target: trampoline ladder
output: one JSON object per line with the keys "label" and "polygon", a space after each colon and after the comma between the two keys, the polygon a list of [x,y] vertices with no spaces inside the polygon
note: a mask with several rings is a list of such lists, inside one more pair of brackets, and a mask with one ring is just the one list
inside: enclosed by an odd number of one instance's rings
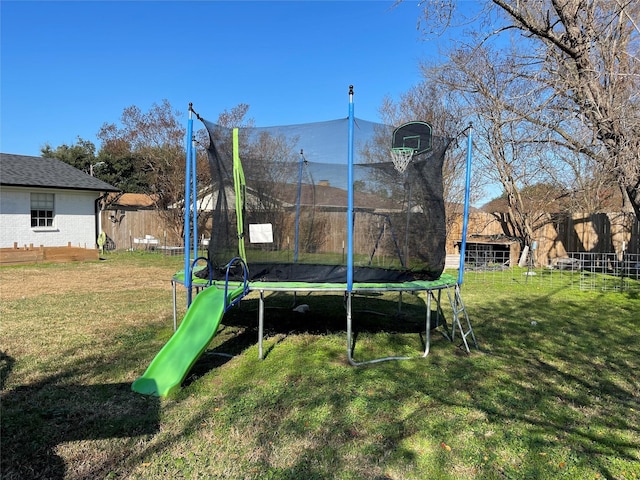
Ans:
{"label": "trampoline ladder", "polygon": [[[459,329],[467,353],[470,353],[469,343],[466,338],[470,336],[476,349],[478,349],[478,345],[465,307],[461,297],[459,285],[456,285],[455,288],[453,298],[449,287],[447,289],[447,293],[453,312],[453,316],[451,336],[452,341],[454,340],[456,333],[456,329]],[[463,316],[464,321],[461,323],[461,316]],[[467,329],[465,332],[465,325]]]}

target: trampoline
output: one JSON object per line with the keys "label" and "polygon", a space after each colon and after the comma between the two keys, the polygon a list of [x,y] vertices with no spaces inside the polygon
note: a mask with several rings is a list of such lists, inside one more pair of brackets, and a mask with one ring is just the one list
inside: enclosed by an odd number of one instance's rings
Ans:
{"label": "trampoline", "polygon": [[[430,324],[430,304],[434,297],[440,312],[440,293],[446,290],[452,309],[452,327],[468,334],[473,344],[477,346],[460,294],[458,282],[451,275],[444,275],[446,231],[442,171],[443,161],[454,136],[434,133],[430,124],[420,120],[407,122],[397,127],[365,121],[354,116],[353,90],[350,86],[348,117],[341,119],[314,123],[267,127],[226,128],[196,115],[206,129],[209,139],[208,153],[211,181],[208,190],[209,220],[204,226],[209,237],[206,267],[181,282],[189,292],[203,281],[215,286],[224,281],[247,283],[247,291],[260,291],[259,325],[263,325],[265,292],[329,292],[346,294],[348,337],[351,332],[350,295],[375,292],[410,292],[426,296],[427,312],[424,325]],[[185,223],[185,232],[197,238],[194,221]],[[192,213],[199,209],[194,190]],[[240,257],[241,263],[229,264],[230,258]],[[462,335],[465,350],[469,351],[467,336]],[[186,257],[184,272],[191,268]],[[425,356],[429,347],[426,341]]]}
{"label": "trampoline", "polygon": [[[397,127],[365,121],[354,116],[353,87],[349,89],[348,118],[315,123],[270,127],[224,127],[201,117],[189,106],[188,139],[193,138],[193,115],[202,122],[210,139],[207,151],[211,181],[207,185],[197,182],[194,141],[187,142],[185,197],[185,268],[172,277],[175,337],[183,335],[185,321],[206,324],[206,308],[219,312],[219,316],[252,292],[259,294],[258,331],[259,358],[263,358],[264,321],[266,297],[272,292],[341,294],[346,301],[347,359],[352,366],[414,357],[392,355],[365,361],[354,360],[353,295],[393,292],[417,294],[425,301],[423,349],[415,358],[429,355],[431,329],[441,325],[452,342],[458,332],[467,353],[477,342],[460,294],[460,281],[444,272],[446,232],[442,166],[453,136],[435,134],[425,121],[411,121]],[[134,388],[144,393],[163,394],[175,387],[175,381],[166,387],[153,386],[152,372]],[[188,313],[178,326],[176,300],[178,284],[185,287]],[[210,337],[204,334],[196,349],[199,356],[214,335],[220,319],[215,319]],[[446,292],[451,311],[451,332],[442,312],[442,293]],[[206,257],[196,257],[201,237],[209,239]],[[436,320],[432,319],[432,306],[435,302]],[[188,361],[181,369],[190,368]]]}

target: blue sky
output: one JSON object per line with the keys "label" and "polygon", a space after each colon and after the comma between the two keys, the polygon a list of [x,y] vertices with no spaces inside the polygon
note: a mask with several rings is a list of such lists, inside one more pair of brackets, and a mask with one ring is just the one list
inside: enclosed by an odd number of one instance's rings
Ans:
{"label": "blue sky", "polygon": [[348,116],[348,86],[353,83],[355,116],[380,122],[379,109],[386,94],[395,100],[420,80],[419,62],[438,51],[438,41],[424,41],[416,27],[420,12],[418,2],[408,0],[393,9],[394,1],[282,1],[180,1],[107,1],[1,1],[1,129],[0,148],[1,152],[38,156],[43,145],[75,144],[78,136],[98,144],[96,135],[103,123],[118,123],[123,110],[132,104],[144,111],[166,99],[185,116],[190,101],[201,116],[214,121],[221,112],[244,102],[250,106],[248,115],[258,127],[329,120]]}

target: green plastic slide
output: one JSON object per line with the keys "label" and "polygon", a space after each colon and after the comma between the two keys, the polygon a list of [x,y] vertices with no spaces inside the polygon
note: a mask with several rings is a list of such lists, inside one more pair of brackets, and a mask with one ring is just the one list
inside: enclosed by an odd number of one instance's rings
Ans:
{"label": "green plastic slide", "polygon": [[[224,290],[210,287],[199,293],[193,301],[178,329],[155,357],[143,375],[132,384],[132,390],[138,393],[163,397],[169,395],[180,387],[182,382],[193,365],[202,354],[214,336],[217,330],[225,311]],[[229,303],[238,297],[243,293],[243,288],[238,288],[227,293]]]}

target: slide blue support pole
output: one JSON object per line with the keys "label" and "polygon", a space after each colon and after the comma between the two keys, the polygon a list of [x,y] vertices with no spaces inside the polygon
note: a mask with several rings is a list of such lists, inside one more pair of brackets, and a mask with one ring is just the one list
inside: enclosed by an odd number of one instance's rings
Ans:
{"label": "slide blue support pole", "polygon": [[191,205],[190,197],[191,191],[191,167],[192,145],[193,120],[192,117],[192,104],[189,104],[189,115],[187,129],[186,156],[185,169],[185,187],[184,210],[184,284],[187,294],[187,308],[191,305],[192,295],[191,289],[192,285],[190,271],[191,267],[190,260],[190,242],[191,221],[190,217]]}
{"label": "slide blue support pole", "polygon": [[353,152],[354,120],[353,85],[349,86],[349,106],[348,129],[348,197],[347,220],[347,291],[351,293],[353,286],[353,213],[354,207],[353,178]]}
{"label": "slide blue support pole", "polygon": [[301,192],[301,186],[302,182],[304,159],[303,152],[301,149],[300,155],[300,159],[298,175],[297,195],[296,202],[295,232],[294,245],[294,255],[293,260],[296,264],[298,260],[299,244],[299,230],[300,214]]}
{"label": "slide blue support pole", "polygon": [[470,195],[471,172],[472,162],[472,123],[470,123],[468,129],[468,141],[467,148],[466,169],[465,192],[464,206],[463,223],[462,235],[460,251],[460,256],[458,278],[457,284],[461,286],[463,282],[467,234],[469,213]]}

